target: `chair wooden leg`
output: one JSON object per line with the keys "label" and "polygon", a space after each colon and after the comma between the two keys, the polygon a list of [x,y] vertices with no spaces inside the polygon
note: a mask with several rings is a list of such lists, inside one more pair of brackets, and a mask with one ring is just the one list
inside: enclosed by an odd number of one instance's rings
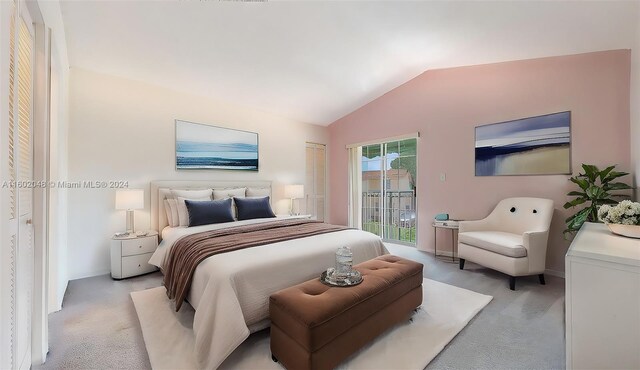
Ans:
{"label": "chair wooden leg", "polygon": [[509,282],[510,290],[515,290],[515,286],[516,278],[514,276],[510,276],[509,278]]}
{"label": "chair wooden leg", "polygon": [[464,269],[465,259],[461,258],[459,258],[459,269],[462,270]]}
{"label": "chair wooden leg", "polygon": [[540,284],[543,285],[547,284],[545,282],[544,274],[539,274],[538,276]]}

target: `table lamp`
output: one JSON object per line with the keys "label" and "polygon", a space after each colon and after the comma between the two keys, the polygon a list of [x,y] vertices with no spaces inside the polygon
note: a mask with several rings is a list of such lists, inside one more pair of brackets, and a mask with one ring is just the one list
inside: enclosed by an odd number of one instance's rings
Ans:
{"label": "table lamp", "polygon": [[116,191],[116,203],[115,208],[118,210],[126,210],[126,231],[128,234],[132,234],[134,230],[134,210],[144,208],[144,189],[121,189]]}
{"label": "table lamp", "polygon": [[289,198],[291,199],[290,208],[290,215],[294,215],[293,210],[293,203],[294,199],[297,199],[304,198],[304,186],[299,184],[294,184],[296,185],[286,185],[285,188],[285,197]]}

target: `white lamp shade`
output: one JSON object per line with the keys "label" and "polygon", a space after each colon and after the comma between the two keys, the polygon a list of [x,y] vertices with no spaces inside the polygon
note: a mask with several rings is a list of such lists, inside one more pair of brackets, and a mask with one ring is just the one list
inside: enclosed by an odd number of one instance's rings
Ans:
{"label": "white lamp shade", "polygon": [[286,185],[285,188],[285,197],[288,198],[295,199],[304,198],[304,186],[302,185]]}
{"label": "white lamp shade", "polygon": [[121,189],[116,191],[116,203],[115,208],[119,210],[125,210],[144,209],[144,189]]}

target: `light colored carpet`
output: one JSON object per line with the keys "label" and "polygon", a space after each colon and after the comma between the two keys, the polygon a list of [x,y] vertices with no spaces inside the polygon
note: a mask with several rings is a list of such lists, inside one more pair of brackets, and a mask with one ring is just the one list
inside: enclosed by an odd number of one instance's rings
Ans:
{"label": "light colored carpet", "polygon": [[[401,324],[386,333],[346,361],[340,368],[347,369],[422,369],[464,328],[475,315],[491,301],[492,297],[424,278],[423,285],[424,300],[421,307],[413,317],[413,321]],[[193,354],[194,338],[192,326],[194,310],[185,304],[179,313],[175,312],[166,296],[164,287],[155,288],[131,293],[141,326],[145,343],[152,367],[156,369],[197,369]],[[222,365],[222,369],[281,369],[280,365],[271,360],[268,329],[251,335]]]}
{"label": "light colored carpet", "polygon": [[[518,279],[516,291],[509,290],[507,276],[501,273],[468,262],[464,270],[459,270],[458,265],[442,261],[412,247],[385,243],[392,254],[424,263],[424,277],[484,294],[493,296],[493,300],[429,363],[425,370],[494,369],[498,370],[565,369],[564,279],[546,275],[547,285],[540,285],[536,276]],[[70,281],[65,297],[63,310],[49,315],[50,348],[45,365],[33,365],[34,370],[64,369],[69,370],[107,369],[152,370],[150,364],[139,321],[130,293],[162,286],[162,276],[160,272],[117,281],[106,275]]]}

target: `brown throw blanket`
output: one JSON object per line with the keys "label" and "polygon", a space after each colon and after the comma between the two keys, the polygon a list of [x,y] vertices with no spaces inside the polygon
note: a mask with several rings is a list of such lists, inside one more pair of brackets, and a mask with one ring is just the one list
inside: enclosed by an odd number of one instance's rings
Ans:
{"label": "brown throw blanket", "polygon": [[294,219],[269,222],[202,232],[185,236],[176,241],[169,254],[164,271],[164,283],[169,299],[175,299],[176,311],[179,310],[189,291],[193,275],[196,268],[204,259],[217,254],[289,240],[327,233],[340,231],[348,229],[347,227],[327,224],[322,222],[305,219]]}

